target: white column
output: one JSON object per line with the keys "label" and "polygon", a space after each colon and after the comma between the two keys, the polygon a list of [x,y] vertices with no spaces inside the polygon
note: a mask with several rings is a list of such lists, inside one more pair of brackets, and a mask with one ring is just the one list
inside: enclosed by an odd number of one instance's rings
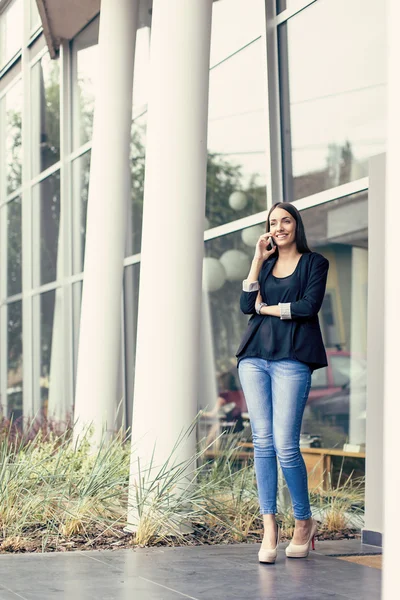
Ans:
{"label": "white column", "polygon": [[[383,311],[385,282],[384,264],[385,258],[385,227],[381,217],[386,213],[385,202],[385,154],[371,158],[369,163],[368,221],[370,225],[368,236],[368,302],[367,335],[367,407],[366,430],[366,469],[364,529],[362,533],[363,540],[367,543],[373,542],[379,544],[383,531],[383,399],[384,391],[383,387],[385,356],[384,333],[384,309]],[[378,228],[373,223],[381,223]]]}
{"label": "white column", "polygon": [[[202,286],[203,238],[206,182],[208,90],[212,0],[155,0],[153,5],[144,205],[138,322],[132,433],[135,450],[132,461],[131,482],[135,479],[137,455],[141,458],[142,469],[148,465],[155,446],[154,463],[159,465],[168,457],[181,432],[187,429],[196,415],[198,392],[198,371]],[[192,456],[195,450],[195,439],[193,435],[180,449],[179,461]],[[128,522],[132,523],[133,509],[128,516]]]}
{"label": "white column", "polygon": [[130,195],[130,142],[134,56],[138,9],[138,0],[102,0],[101,7],[98,56],[98,70],[95,86],[96,96],[89,190],[84,275],[79,342],[75,407],[74,419],[78,419],[77,432],[89,423],[94,423],[96,436],[101,434],[102,427],[113,430],[118,402],[118,381],[120,354],[120,337],[121,301],[127,206]]}
{"label": "white column", "polygon": [[[400,3],[396,0],[387,0],[387,25],[388,55],[387,70],[388,88],[387,141],[386,202],[385,209],[381,214],[381,219],[385,219],[386,228],[384,237],[385,249],[384,266],[386,275],[385,280],[383,312],[385,317],[385,367],[384,390],[384,522],[383,585],[383,600],[390,600],[398,597],[398,563],[396,556],[398,541],[397,523],[399,511],[398,495],[400,487],[400,472],[398,459],[400,414],[399,389],[399,366],[398,355],[400,335],[400,318],[399,307],[400,289],[399,266],[399,235],[398,224],[400,220],[399,189],[399,170],[400,152],[399,148],[400,130],[400,88],[398,74],[398,68],[400,56],[400,38],[398,30],[400,19]],[[370,227],[376,227],[376,223],[371,223]]]}
{"label": "white column", "polygon": [[363,248],[352,247],[351,306],[351,325],[350,348],[351,352],[350,371],[350,413],[349,440],[350,444],[360,445],[365,443],[366,414],[366,400],[365,387],[359,367],[360,359],[366,358],[367,344],[367,293],[368,271],[368,251]]}

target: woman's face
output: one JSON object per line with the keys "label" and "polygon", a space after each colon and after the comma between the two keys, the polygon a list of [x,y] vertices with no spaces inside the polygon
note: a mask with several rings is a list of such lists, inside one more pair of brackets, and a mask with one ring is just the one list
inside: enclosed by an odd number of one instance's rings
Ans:
{"label": "woman's face", "polygon": [[287,211],[282,208],[275,208],[270,216],[270,231],[275,242],[278,247],[286,247],[296,243],[296,221]]}

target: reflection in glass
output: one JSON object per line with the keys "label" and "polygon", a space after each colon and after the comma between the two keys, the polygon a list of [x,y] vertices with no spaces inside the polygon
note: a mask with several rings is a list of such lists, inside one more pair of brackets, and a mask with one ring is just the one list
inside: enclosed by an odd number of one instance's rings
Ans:
{"label": "reflection in glass", "polygon": [[137,326],[139,285],[140,275],[140,263],[126,267],[124,271],[124,326],[125,348],[125,375],[126,405],[125,410],[127,423],[130,428],[132,421],[132,407],[135,373],[136,344]]}
{"label": "reflection in glass", "polygon": [[247,0],[244,4],[243,0],[220,0],[213,3],[210,60],[211,68],[239,50],[264,33],[265,25],[265,0]]}
{"label": "reflection in glass", "polygon": [[145,150],[146,128],[147,123],[146,114],[132,122],[131,135],[131,178],[132,183],[131,188],[131,202],[129,207],[130,213],[128,221],[126,256],[128,256],[141,252],[141,246],[142,225],[143,213],[144,182],[145,166]]}
{"label": "reflection in glass", "polygon": [[[212,38],[212,54],[218,62],[211,62],[209,104],[207,191],[206,204],[206,227],[213,227],[266,209],[266,139],[267,123],[265,107],[266,66],[265,61],[265,40],[261,37],[264,33],[263,2],[252,1],[253,15],[247,4],[226,1],[214,3],[213,11],[219,18],[213,23]],[[231,12],[232,8],[238,20],[234,22]],[[227,47],[224,38],[229,42]]]}
{"label": "reflection in glass", "polygon": [[[368,175],[368,157],[385,151],[386,87],[385,62],[385,7],[373,0],[362,2],[362,19],[359,3],[338,0],[334,2],[315,2],[279,27],[279,44],[282,103],[282,136],[284,144],[284,165],[285,197],[288,201],[300,198],[358,179]],[[289,97],[285,92],[289,88]]]}
{"label": "reflection in glass", "polygon": [[52,358],[52,350],[54,327],[53,328],[54,321],[56,297],[56,290],[52,290],[40,295],[40,378],[41,408],[45,417],[48,413],[49,392],[52,380],[51,376]]}
{"label": "reflection in glass", "polygon": [[282,12],[288,8],[288,4],[290,5],[291,0],[276,0],[276,11],[278,15],[281,11]]}
{"label": "reflection in glass", "polygon": [[8,195],[21,186],[22,180],[22,83],[20,80],[6,95],[5,101],[6,107],[6,121],[5,144],[6,176],[6,191]]}
{"label": "reflection in glass", "polygon": [[[329,363],[328,368],[314,371],[311,390],[303,422],[302,445],[306,446],[313,438],[322,447],[343,449],[344,443],[351,443],[356,450],[363,451],[365,442],[366,396],[366,352],[368,248],[367,193],[363,192],[352,196],[304,210],[302,214],[310,247],[328,258],[330,263],[326,294],[319,317]],[[220,395],[221,380],[231,379],[230,391],[235,392],[238,385],[235,354],[248,321],[248,316],[242,314],[239,307],[241,283],[248,273],[256,242],[265,227],[261,224],[214,239],[206,242],[203,269],[203,284],[209,309],[209,319],[202,317],[202,346],[208,350],[202,356],[202,395],[199,400],[199,407],[215,408],[217,402],[213,400],[214,394]],[[241,435],[246,438],[248,430],[244,426]],[[207,434],[207,423],[203,423],[203,435]],[[206,358],[213,355],[212,368]]]}
{"label": "reflection in glass", "polygon": [[133,117],[131,131],[131,201],[129,206],[128,229],[127,234],[126,257],[141,252],[141,243],[143,208],[145,155],[146,139],[147,117],[148,88],[150,37],[150,30],[147,26],[137,31],[133,88]]}
{"label": "reflection in glass", "polygon": [[60,160],[60,81],[59,60],[51,60],[47,54],[32,67],[32,125],[33,147],[32,160],[33,176],[38,174]]}
{"label": "reflection in glass", "polygon": [[73,166],[72,170],[73,176],[73,204],[74,208],[73,221],[73,273],[78,273],[83,271],[85,249],[86,233],[86,225],[88,198],[90,170],[90,164],[91,154],[90,151],[81,156],[73,162]]}
{"label": "reflection in glass", "polygon": [[23,404],[23,377],[22,364],[23,358],[22,347],[22,301],[18,301],[7,305],[7,392],[8,418],[13,418],[14,421],[22,416]]}
{"label": "reflection in glass", "polygon": [[366,417],[366,382],[368,251],[367,191],[306,210],[302,214],[310,246],[327,257],[330,262],[326,293],[319,317],[328,357],[328,368],[314,372],[312,386],[303,424],[303,431],[319,436],[322,446],[343,448],[344,443],[354,444],[356,448],[364,449]]}
{"label": "reflection in glass", "polygon": [[22,292],[22,208],[21,199],[19,197],[9,202],[6,206],[7,216],[7,295],[10,296]]}
{"label": "reflection in glass", "polygon": [[217,417],[221,429],[217,433],[225,429],[230,422],[245,440],[251,435],[248,425],[247,411],[238,380],[235,355],[249,318],[240,311],[239,302],[242,280],[247,277],[256,242],[260,234],[265,230],[261,224],[253,227],[210,240],[205,243],[205,256],[203,266],[203,301],[201,327],[201,388],[199,392],[199,409],[207,408],[207,412],[200,424],[200,437],[207,436],[208,442],[212,441],[210,437],[215,430],[213,420]]}
{"label": "reflection in glass", "polygon": [[97,51],[99,22],[97,18],[75,38],[73,44],[73,143],[74,147],[78,147],[91,140],[93,129],[94,101],[94,79],[97,68]]}
{"label": "reflection in glass", "polygon": [[57,171],[56,173],[47,178],[33,188],[33,202],[34,210],[38,216],[39,231],[34,231],[35,273],[34,281],[35,285],[41,285],[57,280],[57,261],[59,250],[60,206],[60,175]]}
{"label": "reflection in glass", "polygon": [[14,0],[2,15],[0,30],[0,67],[13,57],[22,47],[23,27],[23,0]]}

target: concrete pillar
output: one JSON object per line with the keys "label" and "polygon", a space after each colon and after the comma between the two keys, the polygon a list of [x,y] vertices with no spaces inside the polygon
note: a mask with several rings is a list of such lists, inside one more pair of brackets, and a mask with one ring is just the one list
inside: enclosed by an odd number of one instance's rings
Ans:
{"label": "concrete pillar", "polygon": [[[134,448],[131,469],[131,484],[136,481],[138,456],[143,470],[148,466],[154,450],[154,464],[159,465],[165,461],[181,433],[189,427],[197,412],[202,279],[203,239],[206,181],[208,93],[212,0],[155,0],[153,4],[145,182],[137,341],[132,432]],[[195,453],[195,434],[179,448],[179,460],[185,460]],[[135,512],[132,506],[128,515],[129,528],[133,528]],[[135,500],[133,484],[131,485],[131,503]]]}
{"label": "concrete pillar", "polygon": [[359,365],[361,360],[366,359],[367,343],[367,293],[368,271],[368,251],[363,248],[352,247],[351,306],[351,325],[350,348],[351,352],[350,373],[350,403],[349,443],[357,446],[365,443],[366,406],[365,383],[362,379],[362,373]]}
{"label": "concrete pillar", "polygon": [[121,330],[121,301],[127,208],[130,195],[130,142],[134,56],[138,9],[138,0],[101,0],[98,60],[99,70],[95,82],[95,107],[87,220],[87,227],[77,372],[75,407],[76,434],[89,423],[94,423],[97,440],[103,427],[113,431],[118,401],[118,389]]}
{"label": "concrete pillar", "polygon": [[379,222],[369,224],[379,230],[379,224],[385,222],[386,228],[380,246],[385,245],[385,258],[382,264],[386,271],[384,294],[384,301],[381,308],[384,314],[385,322],[384,332],[385,336],[384,419],[384,531],[383,576],[383,600],[390,600],[398,597],[398,561],[397,557],[398,541],[397,521],[399,512],[398,494],[400,487],[400,474],[398,453],[399,445],[400,406],[399,397],[399,365],[398,354],[400,335],[400,318],[399,307],[400,289],[399,266],[399,237],[398,224],[400,220],[399,189],[399,168],[400,152],[399,148],[400,128],[400,87],[398,79],[398,68],[400,56],[400,37],[398,31],[398,25],[400,21],[400,3],[396,0],[387,0],[387,31],[388,51],[387,72],[388,88],[387,139],[386,203],[384,212],[381,209]]}
{"label": "concrete pillar", "polygon": [[385,224],[382,215],[386,213],[385,202],[385,154],[371,158],[369,165],[368,220],[370,224],[368,238],[368,285],[367,352],[368,367],[367,374],[367,407],[366,430],[366,471],[364,528],[362,534],[363,542],[378,545],[382,544],[383,522],[383,412],[385,351],[384,336],[384,324],[385,254]]}

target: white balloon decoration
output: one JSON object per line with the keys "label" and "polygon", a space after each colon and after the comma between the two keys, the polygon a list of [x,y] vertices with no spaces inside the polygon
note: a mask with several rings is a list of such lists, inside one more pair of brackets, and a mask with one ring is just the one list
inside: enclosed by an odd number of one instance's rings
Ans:
{"label": "white balloon decoration", "polygon": [[245,208],[247,204],[247,197],[245,193],[241,191],[236,191],[231,194],[229,198],[229,204],[233,210],[238,211],[239,211]]}
{"label": "white balloon decoration", "polygon": [[250,227],[243,230],[241,234],[242,240],[246,245],[254,248],[260,236],[265,233],[265,226],[259,225],[255,225],[257,226]]}
{"label": "white balloon decoration", "polygon": [[212,292],[219,290],[224,284],[226,280],[226,273],[224,267],[220,261],[216,258],[206,257],[203,261],[203,289]]}
{"label": "white balloon decoration", "polygon": [[220,261],[225,269],[227,279],[230,281],[240,281],[246,278],[248,274],[250,267],[250,259],[247,254],[240,250],[233,249],[225,252],[223,254],[220,258]]}

